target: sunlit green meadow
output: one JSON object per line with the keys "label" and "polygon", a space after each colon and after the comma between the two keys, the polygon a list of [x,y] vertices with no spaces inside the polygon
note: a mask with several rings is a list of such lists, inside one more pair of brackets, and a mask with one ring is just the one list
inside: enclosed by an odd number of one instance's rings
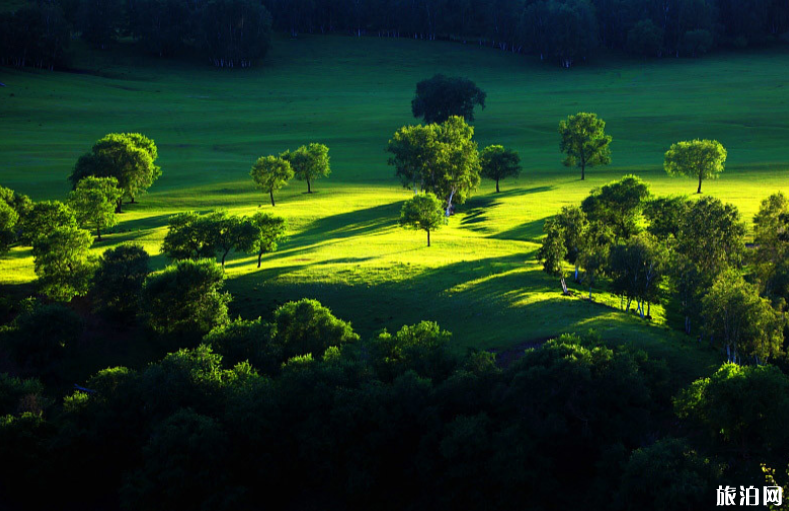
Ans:
{"label": "sunlit green meadow", "polygon": [[[718,182],[704,182],[704,192],[736,204],[749,222],[763,198],[777,190],[789,191],[788,115],[784,86],[789,72],[789,53],[716,55],[703,60],[627,61],[560,70],[518,55],[467,45],[399,40],[306,37],[294,40],[281,38],[263,66],[247,71],[220,71],[195,63],[139,60],[133,53],[119,58],[81,50],[74,56],[78,74],[0,68],[0,176],[0,183],[38,199],[64,199],[68,191],[66,178],[77,157],[108,131],[140,131],[156,140],[164,174],[148,195],[126,208],[119,225],[94,250],[98,253],[115,244],[132,241],[144,244],[159,269],[168,263],[159,252],[168,216],[179,211],[225,208],[238,215],[270,210],[288,219],[290,237],[276,253],[266,256],[259,270],[253,255],[233,254],[227,262],[228,288],[234,295],[233,313],[246,317],[267,316],[280,303],[305,296],[320,299],[364,335],[425,319],[435,320],[453,333],[457,349],[512,349],[568,331],[595,329],[610,339],[633,343],[700,373],[717,362],[716,354],[671,328],[672,318],[655,306],[651,323],[617,311],[618,299],[599,292],[591,304],[582,288],[571,298],[561,297],[558,283],[544,275],[534,258],[544,219],[564,205],[578,203],[592,188],[631,172],[649,181],[655,194],[693,194],[695,182],[664,175],[661,156],[673,141],[691,138],[717,138],[729,151],[727,170]],[[500,195],[489,181],[433,237],[433,246],[428,249],[424,233],[397,228],[398,209],[411,192],[400,188],[386,162],[385,144],[397,127],[413,122],[409,104],[415,82],[436,72],[469,76],[488,92],[488,106],[474,122],[480,147],[498,142],[520,151],[525,171],[519,179],[503,181]],[[247,176],[255,158],[316,140],[331,147],[332,177],[318,182],[312,195],[296,180],[278,194],[275,209]],[[607,131],[614,137],[612,166],[590,170],[582,183],[576,171],[561,167],[556,126],[560,118],[578,111],[594,111],[608,122]],[[23,283],[35,279],[30,251],[19,247],[0,261],[0,283]]]}

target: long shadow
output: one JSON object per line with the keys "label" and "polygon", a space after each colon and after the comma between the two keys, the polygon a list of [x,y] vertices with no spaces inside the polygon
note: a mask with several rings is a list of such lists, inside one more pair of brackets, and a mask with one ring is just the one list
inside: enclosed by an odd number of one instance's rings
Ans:
{"label": "long shadow", "polygon": [[[456,214],[464,214],[460,223],[462,227],[478,232],[489,232],[493,229],[481,225],[488,221],[488,214],[492,208],[501,205],[501,199],[512,197],[516,197],[545,192],[552,190],[554,186],[540,186],[531,188],[515,188],[502,191],[498,193],[494,192],[485,195],[472,197],[467,202],[456,209]],[[503,236],[503,232],[492,237],[499,239],[520,239],[520,236]]]}
{"label": "long shadow", "polygon": [[525,223],[513,228],[496,234],[491,237],[495,239],[516,240],[535,242],[538,242],[543,233],[544,218]]}

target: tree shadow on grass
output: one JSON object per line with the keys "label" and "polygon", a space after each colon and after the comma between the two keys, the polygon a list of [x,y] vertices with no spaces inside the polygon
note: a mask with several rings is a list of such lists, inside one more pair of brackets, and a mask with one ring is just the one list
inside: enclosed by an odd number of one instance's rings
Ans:
{"label": "tree shadow on grass", "polygon": [[[516,197],[545,192],[552,190],[554,186],[540,186],[531,188],[514,188],[497,193],[493,192],[485,195],[472,197],[465,204],[458,207],[455,214],[462,215],[460,225],[473,231],[478,232],[485,233],[493,231],[493,229],[484,225],[489,219],[488,214],[492,208],[502,205],[501,199],[512,197]],[[513,236],[503,237],[501,233],[492,237],[500,239],[512,239]]]}

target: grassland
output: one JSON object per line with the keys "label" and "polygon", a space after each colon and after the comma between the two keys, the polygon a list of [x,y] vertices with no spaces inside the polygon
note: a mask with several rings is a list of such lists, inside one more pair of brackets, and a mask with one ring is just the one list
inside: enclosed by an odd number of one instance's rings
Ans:
{"label": "grassland", "polygon": [[[736,204],[749,221],[763,198],[777,190],[788,192],[786,140],[789,128],[786,81],[789,76],[789,53],[716,55],[702,60],[614,61],[564,71],[517,55],[453,43],[326,37],[280,39],[263,66],[247,71],[222,71],[198,64],[143,60],[130,55],[77,52],[74,74],[0,68],[0,169],[0,183],[38,199],[64,198],[69,189],[65,180],[77,157],[108,131],[140,131],[157,140],[164,175],[151,191],[122,215],[122,222],[95,251],[131,240],[144,244],[161,268],[167,261],[158,253],[168,216],[176,211],[224,208],[240,214],[273,209],[247,176],[254,158],[317,140],[331,147],[333,173],[308,197],[304,183],[294,182],[279,194],[275,212],[288,219],[291,238],[257,270],[252,257],[237,253],[228,261],[228,287],[235,296],[233,311],[244,316],[267,316],[278,303],[307,296],[320,299],[364,335],[424,319],[433,319],[452,332],[457,348],[508,349],[567,331],[598,330],[609,338],[642,346],[692,371],[705,371],[717,362],[716,356],[670,328],[671,319],[659,308],[651,325],[614,310],[615,299],[599,294],[598,303],[560,297],[558,284],[542,273],[534,258],[544,219],[564,205],[579,202],[592,188],[631,172],[649,181],[657,195],[695,192],[693,180],[667,178],[662,169],[662,154],[673,141],[692,138],[716,138],[729,149],[727,170],[719,181],[704,183],[704,192]],[[410,102],[415,82],[437,72],[469,76],[488,92],[488,108],[477,114],[476,135],[481,147],[498,142],[520,151],[525,171],[518,180],[504,181],[500,195],[488,181],[434,238],[434,247],[426,248],[423,234],[398,229],[395,220],[409,192],[400,188],[386,162],[385,143],[398,127],[412,122]],[[578,111],[595,111],[608,122],[607,130],[614,137],[612,166],[591,170],[582,183],[577,172],[561,167],[556,128],[559,118]],[[18,248],[0,262],[0,283],[27,283],[35,278],[29,250]]]}

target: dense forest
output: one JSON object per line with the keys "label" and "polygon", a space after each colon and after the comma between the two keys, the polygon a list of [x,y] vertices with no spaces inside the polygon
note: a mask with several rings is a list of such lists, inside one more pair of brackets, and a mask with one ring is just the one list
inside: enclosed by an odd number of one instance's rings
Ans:
{"label": "dense forest", "polygon": [[248,67],[267,53],[274,28],[295,36],[305,33],[344,33],[358,36],[403,37],[431,40],[444,39],[489,46],[503,50],[532,55],[568,67],[587,60],[599,47],[643,57],[698,57],[718,47],[760,46],[783,41],[789,29],[789,4],[776,0],[460,0],[199,0],[37,0],[15,11],[0,14],[0,64],[51,68],[66,66],[69,35],[78,35],[91,44],[103,48],[116,39],[134,39],[143,51],[160,57],[196,54],[219,67]]}

